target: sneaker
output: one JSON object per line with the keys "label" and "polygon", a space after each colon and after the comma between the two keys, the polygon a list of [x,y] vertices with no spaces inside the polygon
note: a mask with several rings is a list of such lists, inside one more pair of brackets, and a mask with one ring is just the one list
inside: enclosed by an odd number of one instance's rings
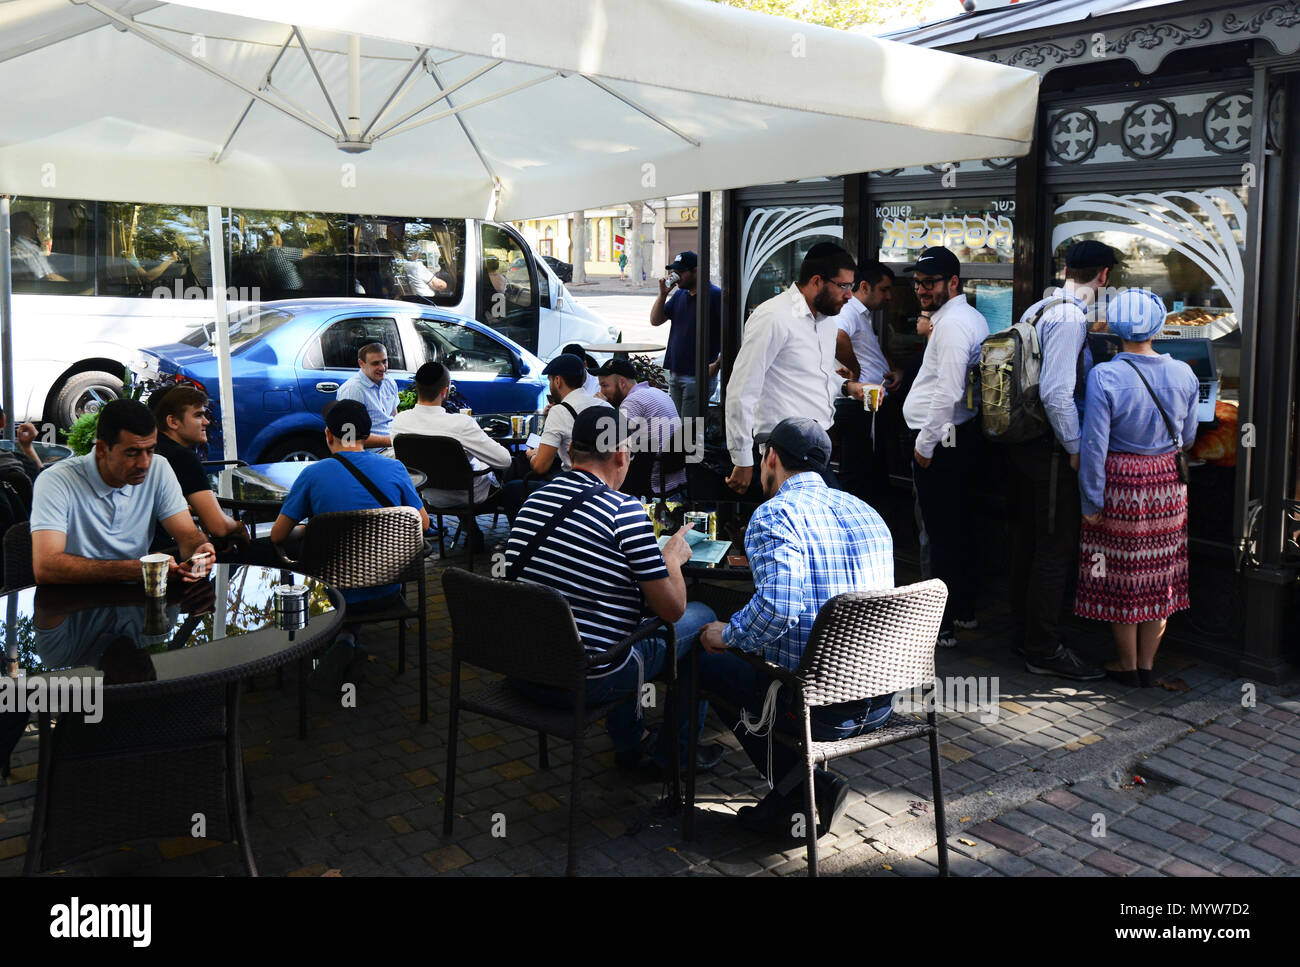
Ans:
{"label": "sneaker", "polygon": [[1025,663],[1026,670],[1033,674],[1057,677],[1080,681],[1098,680],[1106,677],[1105,671],[1099,666],[1083,659],[1072,650],[1062,645],[1058,647],[1056,653],[1048,657],[1027,657]]}
{"label": "sneaker", "polygon": [[952,631],[941,631],[938,636],[936,643],[936,647],[945,648],[950,648],[955,647],[958,643],[956,636]]}
{"label": "sneaker", "polygon": [[979,622],[974,615],[964,619],[955,619],[953,622],[956,628],[967,630],[974,630],[978,628]]}

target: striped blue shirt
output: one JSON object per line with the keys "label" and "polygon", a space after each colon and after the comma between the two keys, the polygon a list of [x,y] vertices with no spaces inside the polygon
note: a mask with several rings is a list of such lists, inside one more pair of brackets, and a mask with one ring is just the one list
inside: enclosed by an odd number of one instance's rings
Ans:
{"label": "striped blue shirt", "polygon": [[818,473],[806,472],[791,476],[771,499],[758,507],[749,523],[744,542],[755,585],[754,598],[732,618],[722,636],[725,644],[746,651],[761,652],[766,659],[794,671],[798,667],[820,608],[831,598],[843,592],[885,589],[894,587],[892,537],[881,516],[867,504],[846,492],[829,489]]}
{"label": "striped blue shirt", "polygon": [[[638,499],[608,488],[591,496],[571,510],[525,564],[516,579],[553,588],[567,599],[588,656],[601,655],[631,633],[640,623],[644,605],[640,582],[665,579],[669,576],[648,515]],[[596,476],[584,470],[569,470],[527,497],[511,529],[506,550],[507,567],[512,566],[532,538],[576,492],[599,482]],[[620,665],[596,669],[592,674],[605,675],[622,667],[626,660]]]}

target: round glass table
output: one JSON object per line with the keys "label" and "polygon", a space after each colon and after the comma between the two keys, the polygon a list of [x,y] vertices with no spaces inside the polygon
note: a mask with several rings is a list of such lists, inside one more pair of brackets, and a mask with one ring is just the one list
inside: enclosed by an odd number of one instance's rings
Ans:
{"label": "round glass table", "polygon": [[[6,651],[0,698],[0,755],[8,756],[34,712],[40,728],[38,785],[25,868],[28,875],[101,847],[146,837],[194,835],[194,815],[203,814],[206,838],[238,840],[249,875],[257,875],[247,831],[239,717],[242,682],[295,661],[302,663],[336,636],[344,616],[342,596],[316,579],[278,568],[217,564],[205,582],[169,581],[167,597],[149,600],[140,585],[47,586],[18,589],[0,597],[0,627]],[[286,584],[297,590],[287,596],[275,590]]]}
{"label": "round glass table", "polygon": [[[249,512],[259,515],[277,514],[297,478],[314,461],[286,461],[280,462],[227,467],[209,472],[209,481],[216,492],[221,505],[231,510]],[[425,473],[407,468],[413,486],[417,491],[428,481]]]}

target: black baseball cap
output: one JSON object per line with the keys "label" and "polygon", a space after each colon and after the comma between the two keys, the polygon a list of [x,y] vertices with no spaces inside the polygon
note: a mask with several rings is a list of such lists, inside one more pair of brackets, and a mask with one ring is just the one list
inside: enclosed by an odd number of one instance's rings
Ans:
{"label": "black baseball cap", "polygon": [[1077,243],[1070,248],[1066,257],[1066,268],[1092,268],[1113,267],[1118,261],[1114,251],[1111,247],[1099,241],[1093,240],[1084,240]]}
{"label": "black baseball cap", "polygon": [[585,380],[586,372],[584,362],[579,356],[565,353],[555,356],[543,369],[543,375],[561,375],[570,386],[581,386]]}
{"label": "black baseball cap", "polygon": [[608,453],[614,452],[627,436],[626,420],[621,419],[617,410],[605,404],[586,407],[577,414],[571,433],[571,441],[574,448],[581,451]]}
{"label": "black baseball cap", "polygon": [[345,438],[350,431],[354,440],[361,441],[370,436],[372,424],[371,418],[365,405],[357,400],[344,399],[330,402],[321,411],[330,432],[337,438]]}
{"label": "black baseball cap", "polygon": [[947,277],[952,276],[960,276],[961,263],[955,254],[940,245],[924,249],[916,263],[906,268],[907,272],[912,273],[919,272]]}
{"label": "black baseball cap", "polygon": [[768,445],[778,447],[783,458],[787,455],[795,462],[796,466],[786,466],[786,470],[823,470],[830,460],[831,442],[827,433],[816,421],[808,418],[787,418],[777,424],[766,441]]}
{"label": "black baseball cap", "polygon": [[627,378],[635,381],[639,378],[635,368],[628,360],[615,358],[606,361],[597,371],[597,375],[601,377],[615,375]]}
{"label": "black baseball cap", "polygon": [[694,269],[698,266],[698,258],[697,253],[690,251],[685,251],[678,254],[673,261],[666,268],[671,271],[678,271]]}

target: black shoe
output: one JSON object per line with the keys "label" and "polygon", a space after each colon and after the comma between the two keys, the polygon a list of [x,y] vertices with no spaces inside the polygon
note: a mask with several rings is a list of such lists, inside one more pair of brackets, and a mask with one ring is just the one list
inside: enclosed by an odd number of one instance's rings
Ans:
{"label": "black shoe", "polygon": [[850,786],[844,778],[827,774],[825,780],[817,784],[815,796],[818,816],[817,834],[819,838],[825,835],[844,814],[847,804],[847,799]]}
{"label": "black shoe", "polygon": [[1062,645],[1058,647],[1056,653],[1048,657],[1026,656],[1025,667],[1027,671],[1034,674],[1058,677],[1079,681],[1099,680],[1107,676],[1104,669],[1083,659],[1072,650]]}
{"label": "black shoe", "polygon": [[658,736],[658,727],[649,727],[637,747],[627,749],[615,750],[615,762],[619,769],[635,770],[641,766],[643,759],[653,755]]}
{"label": "black shoe", "polygon": [[794,827],[794,814],[802,810],[793,804],[791,798],[778,795],[773,789],[756,805],[741,807],[737,813],[737,820],[744,829],[772,838],[789,837]]}
{"label": "black shoe", "polygon": [[1108,667],[1104,669],[1105,677],[1128,687],[1137,688],[1141,686],[1138,670],[1134,669],[1123,670],[1121,669],[1112,669]]}
{"label": "black shoe", "polygon": [[466,539],[466,544],[469,551],[476,554],[484,552],[486,548],[485,538],[481,530],[468,531]]}
{"label": "black shoe", "polygon": [[1154,670],[1138,668],[1137,670],[1140,687],[1145,688],[1155,687],[1158,683],[1154,674]]}

